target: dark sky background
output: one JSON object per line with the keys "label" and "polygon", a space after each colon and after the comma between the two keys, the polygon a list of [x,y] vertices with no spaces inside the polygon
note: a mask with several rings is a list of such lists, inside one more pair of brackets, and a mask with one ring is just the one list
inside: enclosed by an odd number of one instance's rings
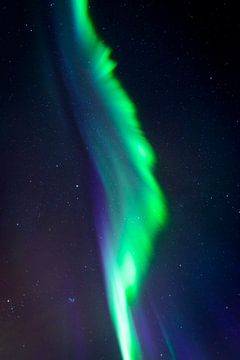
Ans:
{"label": "dark sky background", "polygon": [[[155,1],[91,1],[91,13],[99,33],[114,50],[112,55],[118,62],[117,74],[137,106],[145,133],[155,148],[159,161],[156,173],[165,190],[170,211],[170,221],[167,231],[158,243],[142,297],[152,322],[153,339],[159,355],[157,359],[174,360],[164,343],[158,320],[163,323],[178,360],[238,360],[240,356],[240,301],[239,234],[238,227],[240,215],[239,142],[240,116],[240,23],[236,2],[230,1]],[[0,173],[0,360],[34,360],[121,359],[108,311],[100,257],[92,214],[94,188],[88,154],[79,136],[60,110],[54,83],[54,69],[51,65],[46,27],[51,27],[50,14],[57,1],[1,1],[0,2],[0,123]],[[150,309],[149,298],[154,307]]]}

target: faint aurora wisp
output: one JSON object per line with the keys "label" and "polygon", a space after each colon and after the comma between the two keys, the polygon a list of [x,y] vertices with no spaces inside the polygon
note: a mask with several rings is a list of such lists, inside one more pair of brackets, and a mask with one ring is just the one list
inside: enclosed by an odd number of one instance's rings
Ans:
{"label": "faint aurora wisp", "polygon": [[[115,63],[110,57],[111,51],[98,36],[88,13],[88,0],[71,0],[74,31],[74,48],[70,52],[74,57],[74,63],[69,65],[68,55],[64,53],[65,69],[65,77],[68,77],[68,88],[71,87],[71,95],[75,107],[74,116],[87,147],[101,182],[105,198],[105,205],[98,206],[97,220],[99,224],[98,233],[101,250],[109,308],[116,333],[123,360],[138,360],[142,358],[142,353],[133,313],[134,306],[139,298],[141,285],[147,272],[153,252],[156,235],[166,224],[167,214],[164,195],[152,171],[155,163],[155,154],[144,135],[139,122],[135,106],[114,74]],[[80,120],[78,114],[78,103],[83,115]],[[65,47],[70,48],[69,43]]]}

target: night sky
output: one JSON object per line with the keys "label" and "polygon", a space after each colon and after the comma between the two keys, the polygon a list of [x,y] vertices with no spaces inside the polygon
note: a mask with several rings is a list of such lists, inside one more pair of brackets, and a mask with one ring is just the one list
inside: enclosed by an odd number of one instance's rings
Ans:
{"label": "night sky", "polygon": [[[236,4],[232,1],[216,1],[148,0],[109,1],[91,0],[90,11],[99,34],[113,50],[112,56],[118,63],[116,74],[136,105],[142,126],[157,155],[156,175],[166,195],[169,211],[169,220],[166,230],[159,236],[139,300],[149,320],[151,331],[146,336],[153,349],[147,360],[240,360],[240,275],[239,234],[238,227],[240,215],[239,140],[240,118],[240,22]],[[52,14],[56,5],[68,1],[23,1],[1,0],[0,5],[0,80],[0,172],[0,360],[121,360],[120,352],[108,308],[102,265],[93,213],[97,190],[93,166],[87,149],[68,112],[61,109],[59,98],[64,96],[58,72],[58,53],[54,43]],[[64,26],[64,16],[54,20],[60,26]]]}

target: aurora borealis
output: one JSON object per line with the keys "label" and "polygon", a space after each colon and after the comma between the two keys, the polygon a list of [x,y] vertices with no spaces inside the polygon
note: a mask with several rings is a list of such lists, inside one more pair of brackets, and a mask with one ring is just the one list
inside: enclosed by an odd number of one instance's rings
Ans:
{"label": "aurora borealis", "polygon": [[110,51],[97,36],[88,13],[88,1],[82,0],[73,0],[73,13],[77,51],[75,55],[80,57],[79,63],[81,78],[78,73],[73,73],[69,81],[70,92],[74,93],[76,103],[81,103],[81,95],[78,99],[78,89],[84,91],[84,97],[88,100],[82,104],[84,120],[81,124],[78,120],[79,116],[75,112],[75,117],[86,144],[90,150],[91,156],[103,186],[106,200],[105,209],[106,214],[99,214],[99,206],[96,215],[96,222],[100,224],[99,238],[102,256],[110,310],[122,355],[124,360],[132,360],[142,358],[141,350],[134,322],[131,304],[137,301],[139,294],[139,288],[150,262],[154,246],[153,241],[157,230],[164,226],[166,219],[166,207],[163,195],[152,173],[152,168],[154,161],[154,154],[143,134],[136,113],[136,109],[119,82],[114,76],[113,71],[115,64],[110,58]]}
{"label": "aurora borealis", "polygon": [[0,170],[0,360],[239,360],[239,188],[239,83],[240,79],[238,43],[239,31],[236,6],[230,1],[220,2],[141,0],[52,0],[3,0],[0,5],[1,80],[0,85]]}

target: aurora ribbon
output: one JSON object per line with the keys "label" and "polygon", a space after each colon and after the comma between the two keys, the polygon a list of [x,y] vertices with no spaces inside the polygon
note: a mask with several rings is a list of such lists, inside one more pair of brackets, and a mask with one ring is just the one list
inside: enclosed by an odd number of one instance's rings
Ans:
{"label": "aurora ribbon", "polygon": [[[88,0],[71,0],[71,15],[73,22],[73,41],[65,44],[65,50],[68,49],[70,60],[67,53],[63,54],[65,65],[65,76],[70,87],[75,109],[74,116],[82,136],[88,149],[102,185],[106,207],[99,205],[96,214],[99,223],[98,234],[100,243],[109,308],[119,344],[123,360],[139,360],[143,357],[133,313],[134,306],[139,297],[141,285],[147,272],[153,251],[154,241],[157,233],[165,224],[167,215],[164,196],[157,181],[152,172],[155,161],[155,155],[141,128],[136,109],[123,87],[113,73],[116,64],[110,57],[111,51],[98,36],[88,13]],[[81,118],[77,113],[81,106]]]}

